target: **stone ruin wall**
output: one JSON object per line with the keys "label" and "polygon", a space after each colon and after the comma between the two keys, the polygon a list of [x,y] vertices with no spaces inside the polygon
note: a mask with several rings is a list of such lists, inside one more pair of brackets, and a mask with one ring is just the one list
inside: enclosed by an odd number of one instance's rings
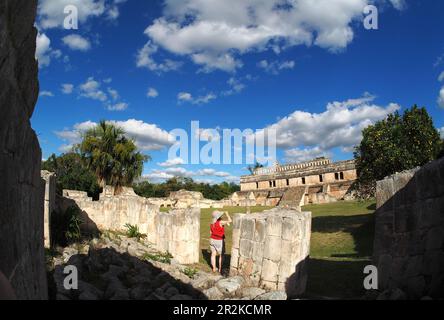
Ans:
{"label": "stone ruin wall", "polygon": [[252,215],[239,215],[235,217],[233,227],[233,240],[231,256],[230,275],[243,275],[255,286],[259,286],[271,290],[280,290],[285,291],[289,297],[295,297],[301,295],[305,291],[307,279],[307,265],[309,256],[311,229],[311,213],[276,208],[265,212]]}
{"label": "stone ruin wall", "polygon": [[43,214],[44,184],[40,176],[41,150],[35,133],[30,126],[30,121],[38,96],[38,67],[35,59],[36,39],[37,32],[34,26],[37,4],[37,0],[1,0],[0,5],[0,86],[0,176],[2,180],[0,186],[0,269],[10,281],[18,299],[47,299],[46,267],[43,244]]}
{"label": "stone ruin wall", "polygon": [[417,299],[427,296],[438,298],[444,298],[444,158],[430,163],[421,168],[403,172],[389,177],[377,183],[377,209],[375,213],[376,223],[373,264],[378,267],[379,281],[379,289],[402,289],[410,298]]}
{"label": "stone ruin wall", "polygon": [[199,263],[200,243],[200,208],[193,208],[191,209],[175,209],[169,212],[158,212],[155,217],[156,239],[156,244],[157,250],[164,252],[170,252],[179,263],[186,264]]}
{"label": "stone ruin wall", "polygon": [[153,244],[157,250],[171,253],[179,263],[188,264],[197,263],[199,259],[199,244],[200,234],[199,230],[200,220],[200,209],[196,208],[188,209],[176,209],[166,213],[160,212],[159,207],[153,204],[147,199],[136,195],[131,188],[124,188],[122,194],[116,195],[106,189],[100,196],[100,201],[94,201],[84,192],[67,190],[63,190],[63,197],[60,202],[60,210],[62,211],[72,206],[80,208],[82,220],[85,222],[83,227],[90,231],[105,230],[124,231],[127,223],[138,226],[140,232],[147,235],[146,240]]}

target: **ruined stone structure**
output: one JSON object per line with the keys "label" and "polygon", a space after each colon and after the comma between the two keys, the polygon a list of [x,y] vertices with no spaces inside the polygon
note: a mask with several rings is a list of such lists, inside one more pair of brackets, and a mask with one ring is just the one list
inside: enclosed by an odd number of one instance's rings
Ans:
{"label": "ruined stone structure", "polygon": [[311,223],[311,213],[275,208],[275,209],[252,215],[239,215],[234,218],[233,231],[233,239],[230,270],[231,275],[241,275],[248,279],[254,286],[259,286],[271,290],[281,290],[286,292],[288,296],[295,297],[304,293],[307,280],[307,261],[310,249]]}
{"label": "ruined stone structure", "polygon": [[1,0],[0,5],[0,132],[0,208],[0,269],[10,281],[18,299],[47,299],[47,289],[43,240],[43,214],[44,184],[40,176],[41,152],[36,135],[29,124],[38,96],[38,67],[35,58],[36,38],[37,32],[34,26],[37,0]]}
{"label": "ruined stone structure", "polygon": [[48,171],[41,171],[41,175],[45,182],[44,207],[44,244],[45,248],[50,248],[51,246],[50,230],[51,226],[51,217],[52,213],[56,210],[56,178],[55,174]]}
{"label": "ruined stone structure", "polygon": [[417,299],[427,296],[434,298],[444,298],[444,158],[430,163],[421,168],[408,171],[391,176],[377,183],[377,198],[376,223],[373,264],[378,267],[379,283],[379,290],[387,290],[400,289],[406,293],[409,298]]}
{"label": "ruined stone structure", "polygon": [[277,164],[270,168],[260,168],[255,171],[253,175],[241,177],[241,192],[234,196],[240,199],[230,199],[235,205],[238,200],[237,205],[243,205],[247,201],[252,205],[274,206],[276,205],[294,207],[311,203],[326,203],[347,198],[351,187],[357,176],[354,160],[333,163],[328,159],[324,158],[320,158],[310,161],[296,164],[282,165]]}
{"label": "ruined stone structure", "polygon": [[170,193],[169,197],[163,198],[148,198],[149,202],[160,206],[161,207],[171,207],[180,209],[187,208],[199,208],[203,209],[208,208],[223,208],[225,202],[205,199],[202,193],[198,192],[183,190],[178,191]]}
{"label": "ruined stone structure", "polygon": [[200,216],[200,210],[197,208],[173,210],[167,213],[160,212],[158,206],[151,203],[148,199],[137,196],[131,188],[124,188],[121,194],[115,195],[113,188],[105,188],[98,201],[94,201],[84,192],[67,190],[63,190],[63,197],[59,202],[61,211],[73,206],[81,210],[81,217],[84,222],[83,228],[89,231],[104,230],[125,231],[125,223],[138,226],[140,232],[146,234],[149,242],[155,245],[158,250],[170,252],[180,263],[190,264],[199,262]]}

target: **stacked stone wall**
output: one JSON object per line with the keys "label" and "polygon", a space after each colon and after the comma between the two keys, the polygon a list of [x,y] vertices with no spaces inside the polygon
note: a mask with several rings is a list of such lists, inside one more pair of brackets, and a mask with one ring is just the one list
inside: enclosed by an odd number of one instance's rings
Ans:
{"label": "stacked stone wall", "polygon": [[261,287],[271,290],[285,290],[288,296],[295,297],[304,293],[307,280],[307,265],[309,256],[311,229],[311,213],[294,210],[276,209],[256,214],[239,215],[235,217],[234,221],[230,271],[231,275],[241,275],[248,279],[252,285]]}
{"label": "stacked stone wall", "polygon": [[377,183],[377,197],[376,224],[374,247],[374,263],[378,268],[380,290],[402,289],[411,298],[416,299],[428,296],[439,298],[444,297],[444,158],[430,163],[422,168],[403,172],[389,177]]}
{"label": "stacked stone wall", "polygon": [[82,219],[84,223],[83,227],[89,231],[104,230],[125,231],[125,224],[137,225],[140,232],[147,235],[146,239],[160,251],[169,252],[179,263],[190,264],[199,262],[199,245],[200,235],[199,231],[200,219],[200,209],[196,208],[188,209],[179,209],[166,213],[160,211],[158,206],[153,204],[147,199],[136,195],[131,189],[127,188],[122,194],[116,195],[112,192],[105,191],[100,197],[99,201],[93,201],[85,192],[64,190],[59,211],[63,211],[70,207],[75,206],[80,210]]}
{"label": "stacked stone wall", "polygon": [[44,184],[40,176],[40,169],[42,156],[37,137],[29,124],[39,94],[38,81],[38,68],[35,56],[37,31],[34,26],[37,4],[37,0],[1,0],[0,5],[0,151],[0,270],[10,281],[17,297],[21,299],[47,299],[46,268],[43,243],[43,214]]}

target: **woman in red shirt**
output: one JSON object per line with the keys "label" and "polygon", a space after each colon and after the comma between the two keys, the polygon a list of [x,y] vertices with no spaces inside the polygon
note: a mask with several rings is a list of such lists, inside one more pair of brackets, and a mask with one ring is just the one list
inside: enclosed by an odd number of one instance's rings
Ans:
{"label": "woman in red shirt", "polygon": [[[211,235],[210,239],[211,259],[211,263],[213,272],[217,272],[217,269],[221,273],[222,269],[222,265],[224,250],[225,225],[229,226],[232,221],[230,215],[226,212],[214,211],[212,214],[213,222],[210,226]],[[219,270],[216,266],[216,258],[219,254]],[[227,217],[228,221],[222,221],[222,216],[225,214]]]}

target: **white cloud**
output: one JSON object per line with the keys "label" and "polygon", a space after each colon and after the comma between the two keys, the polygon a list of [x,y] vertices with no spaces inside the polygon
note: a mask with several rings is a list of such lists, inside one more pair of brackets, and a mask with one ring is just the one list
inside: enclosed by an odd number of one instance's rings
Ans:
{"label": "white cloud", "polygon": [[119,103],[113,104],[109,104],[107,107],[108,110],[111,111],[123,111],[127,109],[129,105],[127,104],[129,103],[121,102]]}
{"label": "white cloud", "polygon": [[444,86],[443,86],[440,91],[438,98],[438,105],[442,108],[444,108]]}
{"label": "white cloud", "polygon": [[118,91],[114,89],[110,88],[108,88],[108,92],[112,99],[114,100],[118,100],[120,97]]}
{"label": "white cloud", "polygon": [[268,62],[267,60],[263,60],[258,63],[258,67],[262,68],[263,69],[267,72],[276,75],[280,73],[283,70],[293,69],[295,66],[295,62],[293,61],[278,61]]}
{"label": "white cloud", "polygon": [[42,97],[54,97],[54,94],[50,91],[41,91],[39,95]]}
{"label": "white cloud", "polygon": [[185,163],[183,159],[181,158],[176,158],[172,159],[168,159],[167,161],[160,163],[158,163],[159,166],[164,167],[172,167],[182,165]]}
{"label": "white cloud", "polygon": [[146,68],[151,71],[159,73],[167,72],[176,70],[180,68],[182,64],[179,62],[174,61],[169,59],[165,59],[162,63],[157,63],[152,57],[153,54],[157,53],[158,49],[158,46],[154,45],[149,41],[142,49],[140,49],[137,55],[136,62],[137,67],[142,68]]}
{"label": "white cloud", "polygon": [[[275,0],[264,1],[260,0],[241,1],[237,0],[190,0],[184,1],[166,0],[163,15],[146,28],[145,33],[153,44],[179,56],[187,56],[195,63],[202,67],[201,71],[208,72],[215,69],[231,72],[242,66],[239,56],[249,52],[258,52],[270,49],[279,52],[286,48],[299,45],[309,46],[314,45],[333,51],[343,50],[354,39],[353,23],[362,20],[364,6],[376,2],[372,0],[295,0],[291,1]],[[400,0],[391,0],[393,6],[399,9],[404,6]],[[387,0],[375,0],[380,3]]]}
{"label": "white cloud", "polygon": [[395,8],[399,10],[403,10],[406,6],[406,4],[405,0],[390,0],[390,1]]}
{"label": "white cloud", "polygon": [[318,147],[315,147],[311,148],[296,148],[285,150],[285,161],[292,163],[298,162],[302,162],[325,156],[326,157],[331,157],[331,153]]}
{"label": "white cloud", "polygon": [[444,139],[444,127],[441,127],[443,128],[438,129],[439,133],[440,133],[441,139]]}
{"label": "white cloud", "polygon": [[81,96],[95,100],[100,100],[98,101],[104,102],[108,100],[108,98],[105,92],[104,92],[100,89],[101,85],[100,82],[96,81],[93,77],[89,77],[86,82],[80,85]]}
{"label": "white cloud", "polygon": [[70,94],[72,93],[74,89],[74,85],[72,84],[62,84],[62,86],[61,90],[63,94]]}
{"label": "white cloud", "polygon": [[[140,120],[132,119],[124,121],[108,121],[122,128],[126,132],[126,136],[135,140],[137,147],[144,151],[161,150],[171,145],[175,142],[175,138],[166,131],[153,124],[146,123]],[[97,125],[97,123],[90,121],[86,121],[81,123],[76,124],[71,128],[55,132],[56,135],[66,143],[61,148],[61,150],[66,150],[72,148],[73,145],[80,142],[82,133]]]}
{"label": "white cloud", "polygon": [[147,97],[150,98],[155,98],[159,96],[159,95],[158,91],[154,88],[150,87],[147,92]]}
{"label": "white cloud", "polygon": [[187,92],[180,92],[178,95],[177,99],[181,101],[192,101],[192,99],[193,99],[191,94]]}
{"label": "white cloud", "polygon": [[[276,147],[284,149],[289,149],[286,154],[287,158],[296,158],[301,159],[313,156],[320,156],[334,148],[342,148],[343,151],[350,151],[352,147],[360,143],[362,136],[362,130],[375,122],[385,118],[389,114],[394,112],[400,109],[400,105],[392,103],[385,107],[376,105],[372,103],[375,97],[367,94],[358,99],[351,99],[341,102],[334,102],[328,103],[324,112],[318,113],[311,113],[297,110],[288,116],[269,126],[266,128],[276,130],[277,137],[276,142]],[[257,138],[262,139],[266,133],[263,129],[255,134]]]}
{"label": "white cloud", "polygon": [[444,80],[444,71],[439,75],[438,80],[439,82],[443,82]]}
{"label": "white cloud", "polygon": [[48,36],[44,33],[38,33],[36,39],[36,52],[35,57],[38,61],[40,69],[41,68],[49,66],[52,58],[56,58],[57,59],[61,57],[63,53],[59,50],[54,50],[51,46],[51,41]]}
{"label": "white cloud", "polygon": [[193,178],[196,182],[212,183],[216,182],[212,179],[202,179],[198,177],[206,177],[221,178],[226,181],[231,182],[238,182],[240,177],[235,177],[227,172],[219,171],[209,168],[197,170],[196,171],[188,170],[182,167],[169,167],[161,170],[159,169],[154,169],[149,173],[143,176],[151,180],[159,181],[166,180],[170,179],[174,177],[180,177]]}
{"label": "white cloud", "polygon": [[241,93],[245,88],[246,87],[239,79],[232,77],[227,81],[227,82],[229,89],[225,91],[222,92],[222,95],[227,96],[228,96]]}
{"label": "white cloud", "polygon": [[217,97],[214,93],[209,93],[205,95],[196,97],[196,98],[191,94],[187,92],[180,92],[177,97],[179,103],[184,102],[188,102],[192,104],[197,105],[206,104],[213,100],[215,100]]}
{"label": "white cloud", "polygon": [[89,40],[79,35],[75,34],[71,34],[62,38],[63,43],[67,46],[72,50],[81,51],[85,52],[91,49],[91,44]]}
{"label": "white cloud", "polygon": [[64,12],[64,8],[69,5],[74,5],[78,10],[78,14],[79,24],[82,24],[95,17],[99,17],[103,16],[108,19],[116,19],[119,15],[118,5],[127,1],[125,0],[40,0],[38,6],[38,23],[40,27],[44,29],[55,28],[62,28],[66,16]]}

